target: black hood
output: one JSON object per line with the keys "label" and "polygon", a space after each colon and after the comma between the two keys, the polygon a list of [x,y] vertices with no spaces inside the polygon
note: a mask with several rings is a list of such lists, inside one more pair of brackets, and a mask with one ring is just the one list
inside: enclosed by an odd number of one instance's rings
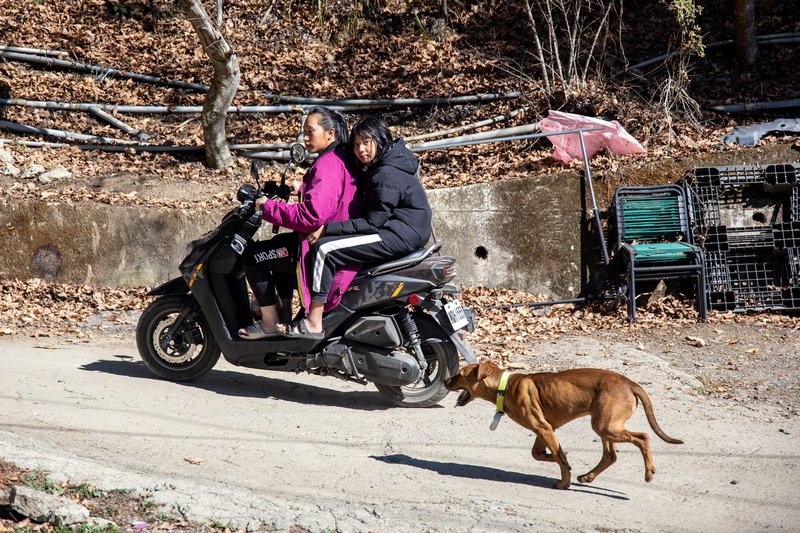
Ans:
{"label": "black hood", "polygon": [[418,168],[418,161],[406,147],[404,139],[395,139],[389,146],[386,152],[377,163],[379,165],[389,166],[411,175],[415,175]]}

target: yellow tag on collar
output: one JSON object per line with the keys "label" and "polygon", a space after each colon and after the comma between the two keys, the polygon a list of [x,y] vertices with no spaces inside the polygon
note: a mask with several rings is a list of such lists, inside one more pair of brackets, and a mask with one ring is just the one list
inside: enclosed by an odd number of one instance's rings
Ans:
{"label": "yellow tag on collar", "polygon": [[507,384],[510,373],[506,371],[502,375],[497,389],[496,406],[496,412],[490,427],[493,432],[496,429],[504,413],[504,398]]}
{"label": "yellow tag on collar", "polygon": [[496,402],[496,409],[498,413],[503,413],[504,409],[504,399],[508,380],[510,376],[510,372],[504,371],[500,379],[497,391]]}

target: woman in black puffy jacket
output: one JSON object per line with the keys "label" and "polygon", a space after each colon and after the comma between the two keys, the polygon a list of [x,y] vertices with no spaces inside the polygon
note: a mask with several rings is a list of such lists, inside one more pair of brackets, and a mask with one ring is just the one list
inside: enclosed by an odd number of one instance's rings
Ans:
{"label": "woman in black puffy jacket", "polygon": [[425,192],[418,178],[419,162],[401,138],[394,139],[385,123],[378,117],[365,117],[354,126],[351,133],[354,155],[364,167],[365,176],[366,206],[364,217],[338,222],[331,222],[307,238],[313,246],[310,252],[313,259],[311,292],[312,300],[308,316],[288,333],[292,336],[322,338],[322,312],[335,272],[343,266],[361,263],[384,262],[407,255],[423,247],[431,236],[431,209]]}

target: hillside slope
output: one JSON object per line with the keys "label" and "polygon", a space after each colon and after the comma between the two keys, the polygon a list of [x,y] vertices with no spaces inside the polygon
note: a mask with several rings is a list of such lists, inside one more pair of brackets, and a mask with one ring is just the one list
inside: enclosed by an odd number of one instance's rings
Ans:
{"label": "hillside slope", "polygon": [[[520,91],[521,98],[482,105],[400,108],[383,114],[396,131],[405,136],[439,130],[491,117],[525,106],[528,110],[502,126],[536,122],[551,108],[617,120],[649,149],[645,156],[612,157],[605,153],[592,161],[597,170],[666,157],[688,155],[710,150],[742,150],[720,143],[720,135],[737,124],[775,117],[730,117],[706,112],[699,130],[673,117],[669,136],[663,111],[654,102],[665,73],[658,63],[635,76],[591,80],[580,94],[566,100],[544,98],[533,60],[530,29],[519,2],[484,1],[453,4],[448,22],[441,17],[438,2],[419,2],[417,13],[403,1],[366,2],[350,0],[323,2],[324,12],[316,11],[317,2],[225,2],[223,30],[240,59],[242,78],[235,105],[266,105],[276,94],[331,98],[425,97]],[[189,23],[170,0],[149,2],[0,0],[0,34],[4,45],[62,50],[78,61],[187,82],[208,83],[211,68]],[[98,102],[123,105],[200,105],[204,94],[21,62],[0,60],[0,97],[67,102]],[[797,45],[761,45],[761,60],[754,69],[744,70],[730,59],[730,47],[713,47],[692,65],[692,95],[703,106],[723,103],[796,98]],[[84,180],[99,176],[150,175],[166,181],[225,182],[246,173],[247,159],[238,157],[235,168],[211,172],[196,157],[10,148],[20,166],[38,162],[49,168],[60,164],[73,172],[77,189]],[[546,142],[520,141],[425,152],[422,157],[426,187],[432,188],[520,177],[550,171],[555,165]],[[623,54],[608,54],[612,72],[668,51],[674,32],[666,6],[649,2],[629,2],[624,13]],[[124,133],[84,112],[36,110],[17,106],[0,106],[0,119],[87,134],[126,138]],[[232,143],[286,143],[298,135],[298,113],[231,115],[227,124]],[[119,119],[150,134],[152,144],[196,145],[203,143],[199,115],[117,115]],[[788,3],[759,2],[759,34],[800,31],[800,24]],[[731,38],[723,2],[710,2],[700,21],[707,44]],[[40,140],[35,137],[2,132],[2,138]],[[0,185],[13,194],[12,181],[6,178]],[[769,136],[760,142],[793,142]],[[205,2],[213,18],[215,3]]]}

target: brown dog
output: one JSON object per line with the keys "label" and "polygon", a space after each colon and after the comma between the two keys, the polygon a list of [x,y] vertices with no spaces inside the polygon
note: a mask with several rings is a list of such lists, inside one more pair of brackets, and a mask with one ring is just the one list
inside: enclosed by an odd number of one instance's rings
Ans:
{"label": "brown dog", "polygon": [[[659,426],[655,418],[649,397],[639,384],[617,373],[601,369],[583,368],[553,373],[513,374],[509,375],[503,402],[503,410],[512,420],[537,434],[531,453],[535,460],[557,462],[561,470],[561,480],[554,485],[559,489],[569,488],[571,481],[570,466],[555,434],[555,430],[576,418],[591,414],[592,427],[602,440],[603,452],[601,460],[592,470],[578,478],[578,482],[589,483],[616,461],[615,443],[631,442],[641,450],[645,465],[645,481],[652,481],[655,470],[649,443],[649,436],[645,433],[629,431],[623,426],[637,408],[637,400],[642,402],[648,422],[655,433],[666,442],[681,445],[682,441],[667,436]],[[449,391],[461,391],[456,406],[463,406],[476,397],[495,403],[504,370],[492,362],[466,365],[455,375],[444,382]]]}

